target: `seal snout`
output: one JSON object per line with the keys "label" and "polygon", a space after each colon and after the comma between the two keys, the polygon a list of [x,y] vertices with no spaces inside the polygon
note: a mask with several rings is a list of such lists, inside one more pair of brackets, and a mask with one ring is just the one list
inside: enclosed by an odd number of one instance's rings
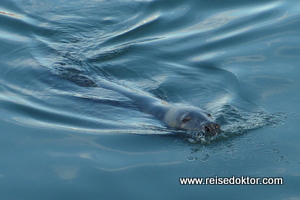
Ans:
{"label": "seal snout", "polygon": [[214,136],[219,134],[220,130],[220,125],[216,123],[212,122],[208,123],[207,123],[203,125],[202,126],[201,128],[205,136]]}

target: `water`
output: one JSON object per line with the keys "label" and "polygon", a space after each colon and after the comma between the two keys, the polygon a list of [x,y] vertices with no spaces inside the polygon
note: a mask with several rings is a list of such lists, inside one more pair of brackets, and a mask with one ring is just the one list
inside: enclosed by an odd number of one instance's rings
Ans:
{"label": "water", "polygon": [[[0,169],[1,199],[189,199],[201,198],[214,199],[224,198],[263,199],[300,199],[299,186],[300,182],[299,175],[300,160],[299,153],[299,72],[297,68],[300,50],[299,33],[299,15],[300,7],[297,1],[187,1],[70,1],[2,0],[0,4],[1,75],[0,82],[0,122],[1,126],[0,155]],[[169,102],[196,106],[209,110],[222,128],[224,135],[208,143],[199,143],[174,135],[173,131],[152,116],[140,112],[130,100],[116,92],[94,87],[93,81],[104,79],[133,89],[147,93]],[[179,177],[228,177],[237,176],[260,177],[284,177],[284,185],[217,185],[204,185],[184,186],[179,184]]]}

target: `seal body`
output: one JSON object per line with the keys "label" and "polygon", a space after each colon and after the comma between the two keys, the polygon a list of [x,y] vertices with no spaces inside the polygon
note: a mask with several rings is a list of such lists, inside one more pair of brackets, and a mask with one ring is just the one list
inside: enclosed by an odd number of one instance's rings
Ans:
{"label": "seal body", "polygon": [[105,80],[100,80],[97,84],[101,87],[106,89],[115,91],[120,93],[134,101],[134,102],[138,107],[141,111],[152,115],[156,117],[162,121],[170,127],[191,132],[194,132],[190,135],[195,138],[206,136],[214,136],[220,134],[220,128],[219,124],[215,123],[211,115],[207,112],[199,108],[191,106],[186,106],[171,104],[149,95],[146,93],[135,91],[124,86],[119,85]]}

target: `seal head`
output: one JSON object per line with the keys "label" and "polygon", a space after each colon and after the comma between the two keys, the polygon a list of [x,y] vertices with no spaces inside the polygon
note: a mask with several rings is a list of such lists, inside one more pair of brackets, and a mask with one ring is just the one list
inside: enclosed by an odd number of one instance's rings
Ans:
{"label": "seal head", "polygon": [[220,132],[220,125],[214,122],[211,115],[205,111],[201,109],[193,107],[174,107],[168,111],[164,117],[163,121],[168,125],[171,127],[177,128],[183,130],[195,132],[197,132],[197,134],[192,134],[196,137],[205,136],[214,136],[219,134]]}

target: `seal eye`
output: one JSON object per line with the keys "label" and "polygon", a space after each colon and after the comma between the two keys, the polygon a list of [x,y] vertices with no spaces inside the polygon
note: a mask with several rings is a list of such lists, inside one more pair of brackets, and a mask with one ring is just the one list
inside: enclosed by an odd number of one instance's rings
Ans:
{"label": "seal eye", "polygon": [[208,117],[212,117],[212,115],[208,113],[207,115]]}
{"label": "seal eye", "polygon": [[184,123],[188,123],[186,122],[190,121],[191,118],[189,117],[187,117],[181,120],[183,121],[180,122]]}

